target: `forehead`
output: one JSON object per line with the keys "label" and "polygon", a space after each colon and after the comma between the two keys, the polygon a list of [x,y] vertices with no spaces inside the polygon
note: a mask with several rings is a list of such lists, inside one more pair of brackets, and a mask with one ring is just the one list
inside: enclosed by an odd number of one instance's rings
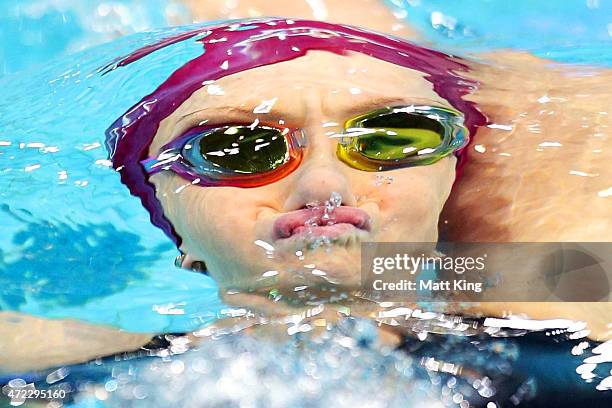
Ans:
{"label": "forehead", "polygon": [[203,87],[196,91],[171,114],[162,121],[150,149],[152,153],[188,129],[204,121],[208,124],[215,124],[258,121],[272,124],[281,121],[290,126],[301,127],[324,121],[333,121],[341,124],[353,116],[388,105],[397,104],[428,104],[451,107],[449,103],[434,92],[432,83],[426,80],[423,73],[358,53],[343,55],[322,51],[310,51],[305,56],[284,62],[251,69],[224,77],[216,81],[204,82]]}

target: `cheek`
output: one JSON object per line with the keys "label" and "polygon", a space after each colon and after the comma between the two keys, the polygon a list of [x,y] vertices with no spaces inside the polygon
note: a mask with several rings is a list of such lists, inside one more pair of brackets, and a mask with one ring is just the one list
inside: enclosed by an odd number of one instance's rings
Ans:
{"label": "cheek", "polygon": [[404,177],[394,180],[394,185],[390,185],[382,193],[380,197],[380,206],[381,212],[390,218],[399,218],[398,221],[404,220],[409,222],[413,226],[417,223],[427,223],[433,217],[437,217],[438,213],[437,194],[430,184],[417,177]]}
{"label": "cheek", "polygon": [[246,251],[245,245],[251,245],[255,238],[255,224],[261,200],[261,194],[254,190],[242,191],[227,187],[203,187],[188,185],[178,193],[175,192],[186,183],[177,176],[162,173],[152,177],[151,181],[155,184],[157,197],[163,205],[165,215],[171,222],[182,239],[181,250],[207,258],[214,254],[231,247],[238,253]]}
{"label": "cheek", "polygon": [[440,212],[449,195],[454,179],[454,160],[443,160],[433,165],[392,171],[381,173],[385,177],[389,176],[394,178],[390,184],[385,183],[369,189],[369,197],[378,204],[380,212],[380,223],[385,226],[384,230],[397,230],[398,235],[403,230],[430,234],[433,230],[437,230],[437,224]]}

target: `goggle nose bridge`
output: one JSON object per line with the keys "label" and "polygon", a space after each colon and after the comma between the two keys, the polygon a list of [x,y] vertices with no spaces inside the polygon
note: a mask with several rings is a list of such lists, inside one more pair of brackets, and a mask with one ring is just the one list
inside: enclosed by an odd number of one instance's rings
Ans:
{"label": "goggle nose bridge", "polygon": [[300,148],[306,147],[308,144],[306,133],[303,129],[297,129],[293,131],[291,136],[295,145],[296,146]]}

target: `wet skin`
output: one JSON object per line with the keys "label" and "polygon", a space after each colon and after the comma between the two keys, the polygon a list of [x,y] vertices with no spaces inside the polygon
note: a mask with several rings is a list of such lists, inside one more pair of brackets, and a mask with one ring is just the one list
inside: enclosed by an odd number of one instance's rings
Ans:
{"label": "wet skin", "polygon": [[[612,73],[608,69],[564,65],[540,59],[525,53],[497,53],[486,56],[493,64],[475,64],[470,76],[479,78],[483,85],[470,97],[488,117],[493,126],[480,128],[469,152],[469,159],[442,216],[441,233],[452,240],[492,242],[568,242],[612,241],[612,180],[611,151],[612,101],[604,84],[612,80]],[[494,125],[504,125],[501,130]]]}

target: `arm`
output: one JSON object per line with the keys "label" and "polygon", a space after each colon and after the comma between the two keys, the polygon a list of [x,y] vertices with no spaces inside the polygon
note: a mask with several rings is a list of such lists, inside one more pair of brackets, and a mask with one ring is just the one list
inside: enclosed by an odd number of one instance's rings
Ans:
{"label": "arm", "polygon": [[74,320],[50,320],[14,312],[0,312],[0,350],[0,372],[14,373],[38,370],[56,366],[81,362],[112,354],[136,350],[151,341],[152,334],[132,333],[113,328],[101,326]]}
{"label": "arm", "polygon": [[383,4],[381,0],[295,0],[291,1],[247,0],[226,1],[222,0],[183,0],[195,19],[200,21],[223,20],[241,18],[268,17],[284,17],[321,20],[337,23],[343,23],[366,28],[410,39],[417,38],[416,31],[394,16],[391,10]]}

